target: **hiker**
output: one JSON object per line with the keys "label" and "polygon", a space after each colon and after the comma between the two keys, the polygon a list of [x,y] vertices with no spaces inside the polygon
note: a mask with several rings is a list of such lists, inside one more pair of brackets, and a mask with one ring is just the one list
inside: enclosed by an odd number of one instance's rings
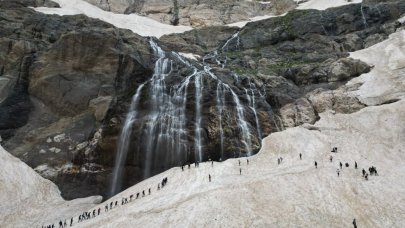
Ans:
{"label": "hiker", "polygon": [[315,166],[317,169],[317,162],[315,160]]}
{"label": "hiker", "polygon": [[331,154],[330,158],[330,162],[334,161],[333,160],[333,156]]}
{"label": "hiker", "polygon": [[133,195],[130,195],[130,202],[132,202]]}
{"label": "hiker", "polygon": [[105,205],[105,212],[108,212],[108,205],[109,204]]}
{"label": "hiker", "polygon": [[96,215],[96,210],[94,208],[93,213],[93,217],[97,216]]}
{"label": "hiker", "polygon": [[98,215],[100,215],[101,210],[102,209],[98,208]]}
{"label": "hiker", "polygon": [[148,193],[150,196],[151,192],[151,188],[148,189]]}
{"label": "hiker", "polygon": [[341,161],[340,163],[340,168],[341,170],[343,165]]}
{"label": "hiker", "polygon": [[355,160],[355,169],[357,169],[358,168],[357,163]]}
{"label": "hiker", "polygon": [[115,204],[115,206],[118,206],[118,201],[116,201]]}
{"label": "hiker", "polygon": [[345,166],[348,167],[349,167],[349,163],[345,163]]}
{"label": "hiker", "polygon": [[249,159],[247,159],[247,165],[249,165]]}
{"label": "hiker", "polygon": [[368,180],[368,174],[365,174],[365,180]]}
{"label": "hiker", "polygon": [[241,164],[240,160],[238,160],[239,164],[240,167],[241,165]]}
{"label": "hiker", "polygon": [[363,178],[365,176],[366,172],[363,168],[362,170],[362,172]]}
{"label": "hiker", "polygon": [[140,194],[139,191],[136,195],[136,199],[138,199]]}
{"label": "hiker", "polygon": [[209,182],[211,182],[211,175],[209,173]]}
{"label": "hiker", "polygon": [[142,193],[142,197],[146,196],[145,195],[145,191],[143,189]]}
{"label": "hiker", "polygon": [[67,226],[66,219],[64,222],[64,227],[66,227]]}
{"label": "hiker", "polygon": [[121,206],[122,205],[124,205],[124,198],[122,198]]}
{"label": "hiker", "polygon": [[188,165],[188,169],[190,169],[190,162]]}
{"label": "hiker", "polygon": [[353,223],[352,221],[354,228],[357,228],[356,219],[353,219]]}
{"label": "hiker", "polygon": [[299,154],[300,160],[302,160],[302,154],[301,153]]}
{"label": "hiker", "polygon": [[240,174],[241,176],[242,169],[240,167]]}
{"label": "hiker", "polygon": [[181,168],[183,172],[184,170],[184,166],[182,164]]}
{"label": "hiker", "polygon": [[158,185],[158,190],[160,190],[160,182]]}
{"label": "hiker", "polygon": [[63,225],[61,220],[59,223],[59,227],[61,228],[62,227],[63,228]]}
{"label": "hiker", "polygon": [[339,178],[340,175],[340,171],[341,170],[337,169],[337,174]]}
{"label": "hiker", "polygon": [[72,226],[73,222],[73,217],[72,217],[70,222],[70,226]]}
{"label": "hiker", "polygon": [[213,168],[214,161],[211,161],[211,164]]}
{"label": "hiker", "polygon": [[81,215],[79,215],[78,220],[78,222],[81,222],[82,218]]}
{"label": "hiker", "polygon": [[112,201],[110,204],[110,209],[112,209],[113,203]]}

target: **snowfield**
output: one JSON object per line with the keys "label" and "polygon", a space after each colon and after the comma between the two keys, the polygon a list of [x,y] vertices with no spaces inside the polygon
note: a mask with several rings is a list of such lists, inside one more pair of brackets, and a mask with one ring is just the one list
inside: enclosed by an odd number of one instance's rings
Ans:
{"label": "snowfield", "polygon": [[[62,201],[56,188],[52,183],[43,179],[30,168],[4,151],[0,149],[0,195],[3,202],[0,215],[1,227],[39,227],[52,221],[56,224],[61,219],[70,220],[71,215],[76,214],[74,227],[352,227],[352,222],[355,217],[358,227],[405,227],[405,100],[403,100],[405,75],[405,30],[400,30],[390,36],[388,40],[364,50],[352,53],[351,55],[375,66],[371,72],[349,82],[354,84],[365,83],[354,93],[362,100],[367,102],[370,106],[352,114],[335,114],[329,111],[320,114],[321,119],[315,124],[292,128],[284,131],[272,134],[263,140],[263,147],[257,155],[250,157],[248,166],[246,159],[232,159],[219,163],[215,162],[212,168],[210,163],[200,164],[199,168],[186,169],[182,172],[178,167],[148,179],[128,189],[102,204],[94,205],[98,198],[80,199],[68,202]],[[102,211],[101,215],[78,224],[77,217],[83,210],[92,211],[100,207]],[[147,193],[148,188],[152,188],[151,194],[121,206],[121,199],[145,190]],[[380,176],[369,176],[368,182],[362,178],[361,169],[367,169],[371,166],[375,166]],[[103,205],[117,200],[120,205],[106,213]],[[158,191],[156,186],[164,177],[168,177],[168,186]],[[343,167],[338,178],[339,162],[351,164],[349,168]],[[338,153],[330,153],[331,147],[338,147]],[[279,166],[276,159],[283,156],[283,161]],[[354,169],[354,161],[358,163],[359,169]],[[212,175],[212,182],[208,182],[208,175]],[[299,153],[303,154],[303,159],[299,160]],[[319,168],[313,167],[316,160]],[[328,161],[332,154],[333,162]],[[400,101],[393,102],[393,98]],[[242,168],[242,175],[238,174]]]}
{"label": "snowfield", "polygon": [[43,7],[33,8],[37,11],[47,14],[68,15],[84,14],[89,17],[99,19],[106,22],[111,24],[119,28],[128,29],[142,36],[154,36],[158,38],[166,34],[177,33],[181,33],[192,29],[192,27],[184,26],[174,26],[160,23],[152,19],[134,14],[124,15],[126,14],[118,14],[110,12],[105,11],[93,5],[82,0],[52,0],[58,3],[62,8],[51,8]]}
{"label": "snowfield", "polygon": [[363,1],[361,0],[317,0],[309,0],[311,1],[304,2],[300,4],[297,8],[298,9],[311,9],[324,10],[328,8],[341,6],[344,5],[356,3],[360,3]]}

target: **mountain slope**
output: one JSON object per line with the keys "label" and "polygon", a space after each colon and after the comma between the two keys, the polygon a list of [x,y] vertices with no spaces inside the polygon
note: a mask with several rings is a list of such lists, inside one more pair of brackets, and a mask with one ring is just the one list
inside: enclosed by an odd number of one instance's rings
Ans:
{"label": "mountain slope", "polygon": [[[405,183],[401,180],[405,179],[404,154],[405,146],[404,142],[405,134],[403,127],[405,123],[404,99],[394,103],[368,107],[351,114],[334,114],[330,112],[321,113],[321,120],[312,126],[298,127],[275,133],[264,139],[263,146],[259,154],[249,159],[249,166],[243,158],[240,168],[236,159],[214,164],[213,168],[209,163],[201,164],[199,169],[193,167],[182,172],[180,168],[175,168],[140,183],[111,199],[121,201],[121,197],[125,197],[148,188],[152,186],[152,195],[122,206],[87,222],[82,223],[82,227],[110,226],[121,227],[132,225],[142,226],[243,227],[266,227],[270,226],[285,227],[298,226],[349,227],[354,217],[360,227],[402,227],[405,217]],[[372,72],[377,72],[382,69],[375,60],[367,57],[372,53],[377,54],[382,58],[390,59],[392,64],[389,69],[403,80],[405,59],[404,50],[405,31],[401,30],[390,36],[388,40],[380,44],[352,54],[376,65]],[[369,176],[368,182],[362,178],[361,169],[367,170],[371,166],[375,166],[380,176]],[[381,74],[378,81],[387,85],[395,83],[389,74]],[[163,190],[155,191],[156,185],[164,177],[168,177],[169,183]],[[372,77],[359,90],[364,96],[368,93],[367,86],[376,79]],[[343,167],[338,178],[336,171],[339,167],[339,162],[351,164],[349,168]],[[338,153],[329,153],[330,149],[334,146],[338,147]],[[282,165],[277,165],[277,159],[281,155],[283,159]],[[359,166],[357,170],[353,168],[355,160]],[[208,182],[208,174],[212,175],[212,183]],[[318,161],[318,169],[314,168],[314,161]],[[303,160],[299,160],[298,154],[303,153]],[[405,91],[405,86],[399,86],[401,92]],[[332,164],[329,160],[331,154],[334,158]],[[242,167],[242,175],[238,174]]]}

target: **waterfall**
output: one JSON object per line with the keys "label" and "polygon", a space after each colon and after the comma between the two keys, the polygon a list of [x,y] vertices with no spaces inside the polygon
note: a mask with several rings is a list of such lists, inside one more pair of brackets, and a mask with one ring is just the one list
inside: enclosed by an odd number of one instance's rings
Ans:
{"label": "waterfall", "polygon": [[[241,144],[239,153],[244,153],[250,156],[253,152],[252,147],[251,127],[246,115],[253,113],[258,137],[262,137],[256,107],[255,85],[251,82],[246,90],[232,87],[223,81],[232,80],[236,85],[240,85],[240,78],[232,73],[228,79],[218,77],[205,60],[211,59],[215,60],[213,63],[223,67],[226,61],[220,58],[216,50],[203,58],[202,65],[191,63],[175,52],[164,52],[152,38],[149,43],[154,55],[157,59],[155,63],[153,76],[146,82],[139,86],[133,98],[120,136],[111,189],[111,196],[122,189],[123,172],[131,142],[131,134],[135,129],[138,135],[135,139],[138,143],[133,150],[137,155],[135,159],[143,162],[143,179],[147,178],[159,171],[191,161],[203,161],[206,152],[204,112],[206,102],[205,95],[207,95],[205,86],[210,86],[213,93],[215,113],[218,113],[219,132],[221,160],[227,158],[224,146],[226,132],[225,127],[235,123],[238,129],[236,133]],[[235,33],[219,50],[221,52],[229,49],[231,45],[239,46],[239,33]],[[228,95],[234,105],[234,118],[224,118],[225,112],[229,115],[226,99]],[[193,71],[187,77],[174,72],[179,69],[179,65]],[[141,93],[148,98],[142,102],[142,111],[139,106]],[[189,113],[187,109],[193,107],[189,104],[193,104],[194,116]],[[246,97],[247,101],[245,105],[239,97]],[[193,97],[192,101],[196,102],[188,104],[188,98]],[[245,109],[252,110],[247,113]]]}
{"label": "waterfall", "polygon": [[202,161],[203,157],[202,156],[202,138],[201,133],[202,129],[201,126],[202,122],[201,109],[202,96],[203,82],[202,74],[198,72],[195,78],[195,89],[196,105],[196,109],[195,136],[195,155],[197,156],[196,160],[198,161]]}
{"label": "waterfall", "polygon": [[363,4],[361,4],[361,8],[359,9],[361,9],[361,13],[363,21],[364,26],[365,30],[368,26],[366,18],[364,12],[363,8]]}
{"label": "waterfall", "polygon": [[256,99],[255,94],[256,86],[250,80],[249,82],[249,86],[250,86],[249,90],[245,88],[245,93],[249,104],[249,108],[251,109],[254,114],[256,126],[259,138],[262,139],[262,135],[261,128],[258,117],[257,113],[256,104]]}
{"label": "waterfall", "polygon": [[216,92],[216,102],[218,114],[219,121],[220,139],[220,147],[221,159],[225,158],[224,157],[224,135],[222,123],[222,118],[225,102],[224,89],[222,84],[218,81]]}
{"label": "waterfall", "polygon": [[130,107],[120,136],[117,153],[117,158],[116,158],[113,172],[113,176],[112,183],[110,191],[110,197],[117,193],[122,187],[122,176],[125,163],[127,156],[128,150],[133,124],[137,116],[137,108],[142,90],[145,84],[141,84],[138,88],[135,94],[132,99]]}

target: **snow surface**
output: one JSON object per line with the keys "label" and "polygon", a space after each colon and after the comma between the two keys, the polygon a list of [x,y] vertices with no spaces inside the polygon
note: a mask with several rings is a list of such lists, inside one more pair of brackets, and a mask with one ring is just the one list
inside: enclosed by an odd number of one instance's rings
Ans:
{"label": "snow surface", "polygon": [[75,215],[80,211],[93,207],[102,201],[100,196],[95,196],[82,199],[77,199],[70,201],[64,201],[60,195],[60,192],[56,185],[50,181],[43,178],[27,165],[7,152],[0,146],[0,227],[39,227],[43,224],[55,222],[63,218],[69,218]]}
{"label": "snow surface", "polygon": [[166,34],[177,33],[181,33],[193,29],[192,27],[186,26],[174,26],[161,23],[149,18],[140,16],[135,14],[118,14],[111,12],[104,11],[101,9],[93,5],[82,0],[52,0],[60,4],[61,8],[51,8],[43,7],[33,8],[37,11],[47,14],[68,15],[72,15],[83,14],[89,17],[99,19],[106,22],[111,24],[119,28],[128,29],[142,36],[154,36],[158,38]]}
{"label": "snow surface", "polygon": [[357,3],[361,3],[363,1],[361,0],[353,0],[350,2],[347,0],[310,0],[310,1],[302,3],[296,8],[299,9],[311,9],[324,10],[328,8],[341,6],[344,5]]}

